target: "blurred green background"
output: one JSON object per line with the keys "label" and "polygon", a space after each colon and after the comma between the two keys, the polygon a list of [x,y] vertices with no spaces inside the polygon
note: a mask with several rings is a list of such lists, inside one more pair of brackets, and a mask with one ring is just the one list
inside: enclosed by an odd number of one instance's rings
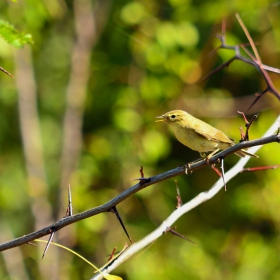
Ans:
{"label": "blurred green background", "polygon": [[[219,44],[216,34],[220,33],[223,17],[227,23],[227,43],[232,44],[248,42],[234,15],[239,13],[257,46],[263,63],[280,69],[280,15],[279,2],[265,1],[200,1],[166,0],[112,1],[108,0],[92,1],[19,0],[15,2],[5,0],[0,3],[1,19],[10,22],[21,32],[33,34],[34,45],[17,50],[1,39],[0,50],[0,65],[15,76],[14,80],[0,71],[0,243],[4,242],[42,228],[63,217],[67,206],[67,186],[71,184],[74,213],[84,211],[104,203],[134,184],[131,179],[140,177],[139,170],[142,164],[146,178],[195,160],[199,155],[178,143],[167,125],[155,122],[155,117],[173,109],[183,109],[217,127],[236,140],[240,137],[239,127],[245,124],[237,111],[245,111],[252,102],[255,93],[265,88],[265,83],[257,70],[240,62],[235,62],[227,69],[221,71],[202,83],[202,77],[234,55],[232,51],[220,50],[216,53],[209,55]],[[177,230],[198,244],[194,245],[167,233],[144,252],[126,262],[113,272],[126,279],[280,279],[279,252],[280,208],[280,174],[278,169],[251,173],[242,173],[228,183],[228,192],[222,191],[212,199],[183,216],[176,224]],[[28,245],[2,252],[0,256],[0,278],[5,280],[26,279],[89,279],[93,274],[93,268],[68,252],[52,247],[41,262],[44,244],[37,247]],[[113,213],[105,213],[66,227],[56,234],[55,241],[71,248],[99,266],[103,265],[115,246],[120,250],[128,240]],[[133,242],[138,241],[158,226],[176,207],[176,192],[174,178],[142,190],[117,206]],[[177,177],[183,201],[187,202],[200,192],[208,190],[219,177],[209,168],[205,168],[190,175]],[[249,112],[248,117],[259,111],[261,115],[251,128],[251,139],[261,137],[279,113],[279,100],[267,93]],[[279,144],[268,144],[258,152],[260,159],[252,159],[247,166],[255,166],[279,164]],[[226,159],[227,170],[239,159],[233,155]],[[280,89],[280,75],[270,74],[275,86]]]}

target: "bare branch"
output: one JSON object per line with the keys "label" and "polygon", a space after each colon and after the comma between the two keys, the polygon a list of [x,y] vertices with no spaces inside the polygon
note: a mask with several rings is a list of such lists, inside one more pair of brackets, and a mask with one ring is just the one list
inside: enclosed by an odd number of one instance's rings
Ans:
{"label": "bare branch", "polygon": [[[274,142],[280,142],[280,134],[278,133],[270,136],[266,136],[275,132],[279,128],[280,116],[279,116],[266,135],[262,138],[250,141],[245,141],[237,144],[213,156],[207,161],[203,159],[189,163],[183,166],[175,168],[166,172],[149,178],[151,180],[144,183],[139,182],[104,204],[69,217],[66,217],[59,221],[38,231],[29,234],[5,243],[0,244],[0,251],[2,251],[25,244],[35,239],[49,234],[51,230],[56,229],[57,232],[60,229],[76,222],[96,215],[108,211],[113,207],[117,205],[133,194],[147,187],[165,180],[171,178],[188,173],[188,174],[194,171],[208,166],[212,163],[218,162],[220,158],[224,158],[229,155],[241,149],[252,147],[254,147],[247,151],[254,153],[261,147],[256,147],[258,146]],[[244,157],[239,162],[247,163],[250,157]],[[225,175],[225,181],[227,182],[227,177],[228,171]]]}
{"label": "bare branch", "polygon": [[[259,71],[264,79],[267,86],[265,90],[263,90],[261,94],[259,94],[248,108],[247,111],[266,93],[269,92],[273,94],[280,101],[280,94],[274,85],[270,77],[266,71],[272,71],[276,73],[280,73],[280,70],[263,64],[261,60],[255,45],[246,27],[238,14],[236,16],[241,26],[249,41],[254,53],[254,55],[246,48],[244,44],[232,46],[227,45],[226,41],[225,32],[225,24],[223,21],[222,28],[222,35],[217,36],[221,42],[221,46],[217,48],[213,51],[217,51],[220,47],[220,49],[225,49],[234,50],[235,56],[218,67],[205,76],[201,81],[204,81],[217,72],[222,69],[229,66],[233,61],[238,60],[251,65]],[[249,57],[244,57],[246,56],[241,55],[240,51],[240,47],[242,48]]]}
{"label": "bare branch", "polygon": [[[176,209],[158,228],[144,238],[138,242],[132,245],[116,259],[111,263],[104,268],[103,272],[109,273],[121,264],[138,252],[153,242],[160,237],[183,215],[193,209],[199,205],[215,196],[224,186],[224,180],[227,183],[239,173],[242,171],[245,164],[249,161],[250,157],[246,156],[248,157],[241,158],[234,167],[229,170],[225,175],[224,178],[220,178],[208,191],[202,192],[181,207]],[[280,115],[265,134],[263,139],[267,139],[268,135],[270,135],[275,132],[279,126]],[[100,275],[96,275],[90,279],[95,280],[102,279]],[[250,152],[255,152],[261,147],[255,147],[250,150]],[[280,141],[280,135],[277,133],[279,139]]]}

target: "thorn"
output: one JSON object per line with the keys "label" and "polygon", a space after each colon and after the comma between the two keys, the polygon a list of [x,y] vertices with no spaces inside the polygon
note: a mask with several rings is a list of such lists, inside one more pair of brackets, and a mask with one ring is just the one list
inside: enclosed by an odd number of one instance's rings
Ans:
{"label": "thorn", "polygon": [[239,111],[237,111],[238,113],[242,115],[245,122],[246,131],[244,136],[244,134],[241,128],[239,129],[242,131],[241,134],[241,140],[238,142],[249,141],[249,130],[253,122],[258,118],[259,114],[259,113],[254,115],[250,121],[250,123],[247,119],[244,113]]}
{"label": "thorn", "polygon": [[114,248],[110,255],[108,259],[108,262],[113,258],[116,251],[117,247],[114,247]]}
{"label": "thorn", "polygon": [[222,64],[213,70],[208,74],[202,78],[201,82],[203,82],[216,73],[222,69],[229,66],[235,59],[236,61],[236,57],[234,56],[233,58],[226,62]]}
{"label": "thorn", "polygon": [[277,165],[267,166],[254,167],[250,168],[244,168],[244,169],[240,171],[240,173],[245,172],[263,171],[264,170],[276,169],[280,167],[280,164]]}
{"label": "thorn", "polygon": [[43,259],[46,253],[53,238],[56,231],[57,230],[53,227],[52,229],[51,227],[51,234],[49,238],[48,242],[43,253],[41,260]]}
{"label": "thorn", "polygon": [[148,183],[152,180],[150,178],[146,178],[144,177],[144,173],[143,166],[141,166],[140,171],[139,169],[141,177],[139,178],[131,179],[134,181],[139,180],[139,184],[141,185],[143,184]]}
{"label": "thorn", "polygon": [[218,175],[220,177],[222,177],[222,173],[215,167],[215,164],[212,164],[211,167]]}
{"label": "thorn", "polygon": [[66,212],[66,216],[64,217],[68,217],[73,215],[72,201],[71,194],[70,184],[69,183],[68,190],[68,206]]}
{"label": "thorn", "polygon": [[225,183],[224,172],[224,160],[222,157],[221,162],[221,164],[222,176],[224,184],[225,191],[227,191],[226,182]]}
{"label": "thorn", "polygon": [[140,171],[141,178],[144,178],[145,177],[144,174],[143,166],[142,165],[139,171]]}
{"label": "thorn", "polygon": [[245,135],[243,130],[242,127],[239,127],[241,138],[240,142],[241,141],[245,141]]}
{"label": "thorn", "polygon": [[117,210],[116,206],[114,206],[109,210],[107,211],[110,212],[111,212],[115,214],[121,225],[127,236],[131,243],[133,243],[127,231],[121,218]]}
{"label": "thorn", "polygon": [[249,123],[244,113],[245,112],[237,111],[237,113],[241,114],[244,120],[245,124],[248,124]]}
{"label": "thorn", "polygon": [[[125,244],[124,248],[114,256],[112,257],[114,258],[109,260],[111,261],[108,261],[105,265],[100,268],[99,269],[99,270],[104,271],[113,261],[114,263],[114,259],[115,261],[119,256],[123,254],[129,246],[126,244]],[[113,255],[112,253],[111,255]]]}
{"label": "thorn", "polygon": [[138,181],[139,179],[139,183],[140,185],[151,182],[151,178],[135,178],[130,180],[134,181]]}
{"label": "thorn", "polygon": [[176,178],[175,181],[177,195],[176,197],[177,199],[177,205],[176,207],[177,209],[181,207],[182,205],[182,201],[179,188],[178,186],[178,182]]}
{"label": "thorn", "polygon": [[15,77],[7,71],[2,67],[0,65],[0,71],[4,72],[4,73],[13,78]]}
{"label": "thorn", "polygon": [[197,244],[188,238],[181,234],[176,231],[175,232],[175,228],[172,228],[168,227],[165,231],[164,233],[170,232],[170,233],[174,234],[174,235],[179,237],[194,244],[196,247],[197,245]]}

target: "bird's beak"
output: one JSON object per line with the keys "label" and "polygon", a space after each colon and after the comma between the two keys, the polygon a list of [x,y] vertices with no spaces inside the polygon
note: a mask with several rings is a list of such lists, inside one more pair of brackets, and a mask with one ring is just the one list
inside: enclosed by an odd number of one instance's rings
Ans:
{"label": "bird's beak", "polygon": [[164,115],[156,117],[156,118],[160,119],[155,121],[156,122],[162,122],[166,121],[165,117],[164,116]]}

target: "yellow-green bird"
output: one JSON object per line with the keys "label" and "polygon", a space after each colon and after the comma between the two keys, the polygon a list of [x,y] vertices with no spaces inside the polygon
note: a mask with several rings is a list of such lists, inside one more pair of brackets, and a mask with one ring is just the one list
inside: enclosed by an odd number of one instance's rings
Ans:
{"label": "yellow-green bird", "polygon": [[[207,157],[208,160],[216,153],[220,150],[224,150],[236,144],[235,143],[234,140],[230,138],[221,131],[206,123],[194,117],[188,113],[184,111],[180,110],[173,110],[162,115],[156,118],[161,118],[157,121],[163,121],[171,125],[174,131],[176,137],[179,142],[193,150],[200,152],[201,157],[205,157],[207,152],[211,152]],[[247,155],[253,157],[259,157],[255,155],[250,153],[243,149],[234,153],[242,158]]]}

